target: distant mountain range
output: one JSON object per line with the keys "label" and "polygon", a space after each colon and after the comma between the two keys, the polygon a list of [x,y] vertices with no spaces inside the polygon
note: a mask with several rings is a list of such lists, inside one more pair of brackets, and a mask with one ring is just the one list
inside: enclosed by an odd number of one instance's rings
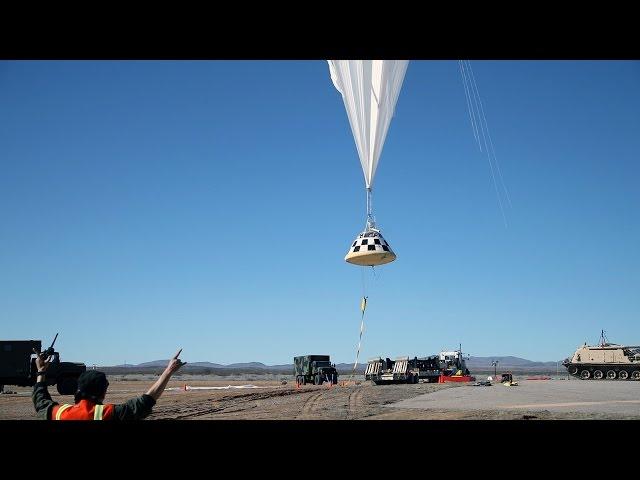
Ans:
{"label": "distant mountain range", "polygon": [[470,369],[473,368],[485,368],[492,367],[492,361],[498,361],[498,368],[518,367],[537,368],[541,367],[546,368],[556,367],[557,363],[556,361],[545,361],[547,362],[532,361],[512,356],[480,357],[475,357],[471,356],[467,363]]}
{"label": "distant mountain range", "polygon": [[[209,362],[189,362],[183,369],[203,369],[220,370],[253,371],[258,371],[262,370],[266,371],[289,372],[293,371],[293,364],[275,365],[268,365],[258,362],[235,363],[226,365]],[[135,369],[164,368],[170,360],[166,360],[159,360],[133,365],[131,364],[119,365],[104,368],[128,368]],[[335,365],[338,370],[344,370],[348,368],[353,368],[353,364],[340,363]]]}
{"label": "distant mountain range", "polygon": [[[485,371],[494,369],[491,362],[498,361],[497,370],[509,370],[555,370],[557,366],[557,361],[550,361],[542,362],[529,360],[513,356],[471,357],[467,361],[468,367],[471,371],[476,370]],[[269,365],[259,362],[234,363],[226,365],[209,362],[189,362],[183,369],[187,371],[218,371],[258,373],[289,373],[293,371],[293,364],[275,365]],[[143,370],[147,371],[165,367],[169,363],[168,359],[141,363],[136,365],[130,364],[119,365],[101,368],[111,370]],[[337,363],[336,368],[342,372],[352,371],[354,363]],[[359,367],[366,364],[366,360],[359,362]]]}

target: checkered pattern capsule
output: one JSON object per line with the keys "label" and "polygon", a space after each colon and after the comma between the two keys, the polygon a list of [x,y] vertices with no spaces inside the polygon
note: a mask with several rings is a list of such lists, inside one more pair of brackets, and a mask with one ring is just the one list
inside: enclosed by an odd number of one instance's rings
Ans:
{"label": "checkered pattern capsule", "polygon": [[396,256],[389,245],[378,231],[372,230],[361,232],[352,244],[345,258],[346,261],[353,264],[370,266],[388,263],[395,260]]}

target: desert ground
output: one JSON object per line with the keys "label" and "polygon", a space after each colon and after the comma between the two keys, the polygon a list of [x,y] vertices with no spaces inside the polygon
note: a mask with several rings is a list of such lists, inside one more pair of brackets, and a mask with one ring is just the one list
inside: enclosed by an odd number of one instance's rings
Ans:
{"label": "desert ground", "polygon": [[[382,420],[545,419],[640,419],[640,382],[624,381],[584,381],[562,378],[547,380],[519,380],[519,386],[508,387],[494,383],[491,387],[454,383],[438,384],[420,383],[416,385],[373,385],[363,380],[355,380],[334,386],[305,385],[297,389],[292,377],[280,376],[226,377],[187,375],[171,381],[148,419],[211,420],[239,419],[256,420]],[[24,420],[37,419],[30,396],[31,387],[8,387],[16,393],[0,395],[0,420]],[[109,376],[110,385],[106,401],[110,403],[119,403],[145,392],[156,377],[145,375]],[[49,387],[52,398],[59,403],[73,403],[73,397],[58,395],[55,387]],[[218,389],[198,389],[198,387],[218,387]]]}

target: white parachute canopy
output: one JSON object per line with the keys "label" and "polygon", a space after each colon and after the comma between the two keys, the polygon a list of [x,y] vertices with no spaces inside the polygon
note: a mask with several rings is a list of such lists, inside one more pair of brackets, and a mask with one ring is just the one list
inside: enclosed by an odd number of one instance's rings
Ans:
{"label": "white parachute canopy", "polygon": [[342,95],[364,173],[366,189],[371,189],[376,170],[390,123],[401,88],[409,61],[397,60],[328,60],[331,78],[336,88]]}

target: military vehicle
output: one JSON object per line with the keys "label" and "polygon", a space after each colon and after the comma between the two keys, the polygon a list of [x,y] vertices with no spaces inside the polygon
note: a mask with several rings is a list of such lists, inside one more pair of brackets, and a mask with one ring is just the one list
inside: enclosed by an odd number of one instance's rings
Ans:
{"label": "military vehicle", "polygon": [[623,380],[640,380],[640,346],[627,346],[610,343],[607,339],[603,330],[597,346],[590,346],[586,344],[578,348],[571,358],[565,359],[562,364],[567,368],[569,374],[584,380],[616,379]]}
{"label": "military vehicle", "polygon": [[[33,351],[41,352],[42,341],[38,340],[0,340],[0,392],[4,385],[27,386],[32,386],[36,383],[37,371],[35,361],[36,355]],[[58,336],[57,333],[52,345],[43,352],[52,358],[45,377],[48,386],[56,385],[58,393],[62,395],[74,395],[77,388],[77,378],[87,369],[84,363],[61,362],[59,354],[53,347]]]}
{"label": "military vehicle", "polygon": [[469,374],[463,354],[459,351],[441,352],[437,355],[420,358],[399,357],[392,361],[388,358],[377,357],[369,360],[365,372],[365,380],[369,380],[378,385],[398,383],[417,383],[421,380],[431,383],[441,381],[441,377],[450,377],[457,376],[466,378]]}
{"label": "military vehicle", "polygon": [[294,357],[294,374],[296,379],[296,383],[303,385],[309,383],[317,385],[321,385],[325,382],[329,382],[336,385],[338,381],[338,374],[336,369],[330,360],[330,356],[326,355],[307,355]]}

